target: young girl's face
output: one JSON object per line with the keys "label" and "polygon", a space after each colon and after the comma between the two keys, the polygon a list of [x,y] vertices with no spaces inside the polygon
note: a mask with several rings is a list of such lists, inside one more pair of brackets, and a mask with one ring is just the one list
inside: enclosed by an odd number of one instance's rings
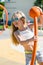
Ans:
{"label": "young girl's face", "polygon": [[[25,19],[21,18],[19,19],[14,21],[13,24],[16,26],[14,27],[18,27],[18,29],[23,27],[24,25],[23,20]],[[16,17],[16,19],[17,19],[17,18]]]}

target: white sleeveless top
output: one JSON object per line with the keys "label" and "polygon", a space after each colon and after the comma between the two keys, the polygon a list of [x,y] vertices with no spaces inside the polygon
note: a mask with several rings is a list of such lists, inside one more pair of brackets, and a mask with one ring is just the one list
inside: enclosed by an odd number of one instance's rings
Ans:
{"label": "white sleeveless top", "polygon": [[33,31],[31,31],[28,27],[27,29],[23,31],[19,31],[18,29],[19,34],[18,37],[20,40],[21,41],[25,41],[32,38],[34,35]]}

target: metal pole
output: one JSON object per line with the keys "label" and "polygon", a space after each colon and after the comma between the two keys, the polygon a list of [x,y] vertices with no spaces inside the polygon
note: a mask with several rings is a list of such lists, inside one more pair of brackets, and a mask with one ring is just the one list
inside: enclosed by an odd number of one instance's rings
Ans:
{"label": "metal pole", "polygon": [[37,46],[37,42],[38,30],[37,18],[38,17],[34,17],[34,37],[35,41],[34,39],[34,44],[32,56],[31,64],[29,65],[34,65],[35,60],[36,56]]}

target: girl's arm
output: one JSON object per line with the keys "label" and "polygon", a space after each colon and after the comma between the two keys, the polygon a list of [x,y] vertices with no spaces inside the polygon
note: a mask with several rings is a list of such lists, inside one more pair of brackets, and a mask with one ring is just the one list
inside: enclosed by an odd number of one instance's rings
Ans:
{"label": "girl's arm", "polygon": [[23,41],[22,42],[18,36],[18,35],[15,31],[14,35],[19,43],[22,44],[26,44],[32,41],[34,41],[34,37],[33,37],[30,39]]}

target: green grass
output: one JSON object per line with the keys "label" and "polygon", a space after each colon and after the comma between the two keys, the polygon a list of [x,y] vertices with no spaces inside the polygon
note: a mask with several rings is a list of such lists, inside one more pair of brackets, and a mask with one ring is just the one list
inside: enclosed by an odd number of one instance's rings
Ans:
{"label": "green grass", "polygon": [[4,26],[0,25],[0,29],[3,29],[3,27]]}
{"label": "green grass", "polygon": [[8,26],[8,29],[12,28],[10,27],[12,26]]}
{"label": "green grass", "polygon": [[[0,25],[0,29],[3,29],[3,25]],[[12,26],[8,26],[8,29],[12,28],[10,27]]]}
{"label": "green grass", "polygon": [[[41,27],[38,27],[39,30],[41,30]],[[42,29],[43,31],[43,26]]]}

